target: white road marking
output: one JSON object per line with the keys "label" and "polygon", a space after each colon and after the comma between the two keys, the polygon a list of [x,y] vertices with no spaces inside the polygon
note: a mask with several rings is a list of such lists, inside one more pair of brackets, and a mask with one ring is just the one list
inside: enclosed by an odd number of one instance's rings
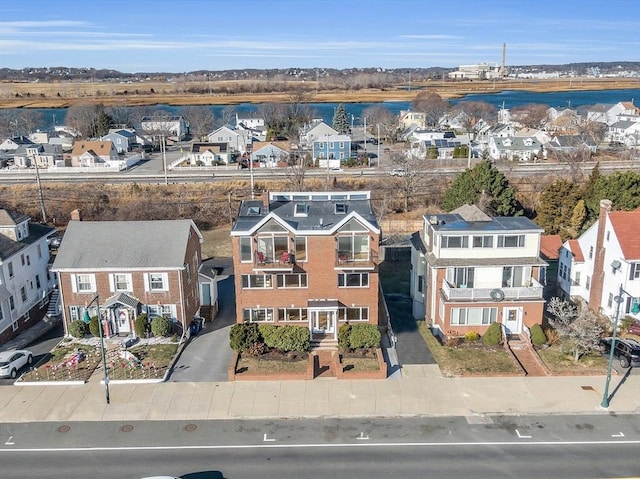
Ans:
{"label": "white road marking", "polygon": [[10,436],[8,440],[5,443],[5,445],[13,445],[16,443],[12,441],[13,437],[14,436]]}
{"label": "white road marking", "polygon": [[617,433],[619,434],[612,434],[611,437],[625,437],[624,433],[622,432]]}
{"label": "white road marking", "polygon": [[361,432],[360,436],[359,436],[355,439],[360,440],[368,440],[370,439],[369,436],[364,436],[364,432]]}
{"label": "white road marking", "polygon": [[613,440],[587,441],[539,441],[521,442],[507,441],[485,442],[462,442],[458,443],[450,442],[428,443],[415,442],[403,443],[347,443],[343,444],[331,443],[307,444],[287,444],[239,445],[202,445],[180,446],[173,445],[157,446],[72,447],[62,448],[24,448],[0,449],[0,454],[7,453],[77,452],[142,451],[183,450],[222,450],[245,449],[294,449],[319,448],[376,447],[384,448],[395,447],[474,447],[483,446],[487,447],[508,446],[586,446],[594,445],[601,446],[640,445],[640,439],[635,440]]}
{"label": "white road marking", "polygon": [[266,442],[275,442],[276,440],[277,439],[269,438],[267,437],[267,433],[265,433],[263,437],[263,441]]}
{"label": "white road marking", "polygon": [[515,431],[518,437],[518,438],[525,439],[525,438],[528,439],[533,437],[530,435],[521,435],[521,434],[517,428]]}

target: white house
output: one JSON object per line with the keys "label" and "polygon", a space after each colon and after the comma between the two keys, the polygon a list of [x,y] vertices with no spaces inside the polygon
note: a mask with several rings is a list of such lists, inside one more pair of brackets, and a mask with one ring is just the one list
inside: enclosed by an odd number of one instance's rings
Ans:
{"label": "white house", "polygon": [[210,143],[227,143],[230,149],[242,153],[247,151],[252,142],[252,136],[250,130],[235,129],[230,125],[225,125],[217,129],[207,135],[207,141]]}
{"label": "white house", "polygon": [[[560,253],[558,281],[564,297],[580,298],[586,302],[593,311],[603,314],[614,319],[617,304],[615,299],[621,286],[626,293],[621,304],[621,315],[632,315],[631,310],[633,298],[640,298],[640,246],[638,226],[640,222],[640,208],[632,211],[611,211],[612,203],[608,200],[602,200],[600,204],[600,212],[598,221],[576,240],[566,241]],[[640,318],[636,313],[635,318]]]}
{"label": "white house", "polygon": [[141,119],[141,129],[148,135],[153,136],[164,135],[168,138],[180,141],[184,140],[188,132],[188,125],[185,119],[181,116],[146,116]]}
{"label": "white house", "polygon": [[324,138],[328,136],[338,135],[340,133],[333,128],[322,121],[318,121],[304,127],[301,132],[300,136],[301,144],[305,147],[310,147],[316,139]]}
{"label": "white house", "polygon": [[48,271],[49,253],[47,238],[56,230],[47,226],[31,222],[29,216],[8,209],[0,209],[0,345],[33,325],[44,316],[44,309],[47,304],[49,296],[55,285],[55,278]]}
{"label": "white house", "polygon": [[491,137],[489,141],[489,156],[493,161],[501,159],[515,161],[526,161],[546,158],[546,153],[543,146],[537,138],[533,137]]}

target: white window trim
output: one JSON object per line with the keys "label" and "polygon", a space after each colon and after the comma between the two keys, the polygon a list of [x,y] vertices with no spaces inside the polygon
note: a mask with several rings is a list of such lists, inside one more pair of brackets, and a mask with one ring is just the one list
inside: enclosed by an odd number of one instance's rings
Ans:
{"label": "white window trim", "polygon": [[[150,273],[145,274],[145,290],[148,292],[164,292],[169,291],[169,287],[168,274],[164,272]],[[152,288],[152,284],[151,277],[153,275],[161,275],[163,284],[161,288]]]}

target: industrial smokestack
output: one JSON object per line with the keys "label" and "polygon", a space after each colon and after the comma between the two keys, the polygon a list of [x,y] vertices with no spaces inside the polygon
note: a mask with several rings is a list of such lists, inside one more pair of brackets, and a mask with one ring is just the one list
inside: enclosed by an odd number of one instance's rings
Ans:
{"label": "industrial smokestack", "polygon": [[501,75],[503,79],[506,75],[506,43],[503,43],[502,54]]}

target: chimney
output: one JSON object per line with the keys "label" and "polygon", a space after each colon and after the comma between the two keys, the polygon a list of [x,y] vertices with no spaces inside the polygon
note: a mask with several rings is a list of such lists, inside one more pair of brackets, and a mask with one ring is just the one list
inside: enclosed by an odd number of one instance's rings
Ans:
{"label": "chimney", "polygon": [[612,204],[611,200],[605,199],[600,200],[600,206],[596,242],[593,261],[594,261],[593,274],[590,287],[589,298],[589,307],[596,313],[600,312],[602,304],[602,292],[604,284],[605,274],[604,267],[605,253],[606,249],[604,245],[604,240],[607,217],[612,208]]}
{"label": "chimney", "polygon": [[268,213],[270,204],[269,203],[269,192],[268,190],[264,190],[261,195],[262,199],[263,206],[266,210]]}
{"label": "chimney", "polygon": [[70,219],[73,221],[81,221],[81,214],[79,209],[74,209],[70,214]]}

